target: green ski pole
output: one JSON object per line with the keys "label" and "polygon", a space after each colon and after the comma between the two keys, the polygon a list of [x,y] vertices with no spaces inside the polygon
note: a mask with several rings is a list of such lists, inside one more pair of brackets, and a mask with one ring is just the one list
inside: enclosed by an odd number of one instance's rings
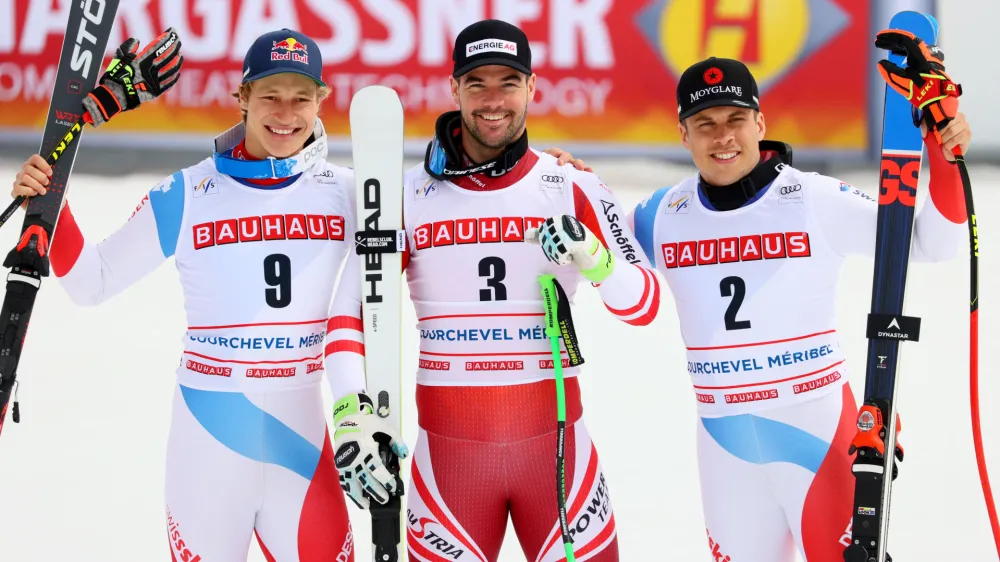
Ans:
{"label": "green ski pole", "polygon": [[551,342],[557,401],[557,496],[560,527],[567,562],[576,562],[570,537],[566,510],[565,489],[565,444],[566,414],[565,393],[560,344],[560,338],[562,334],[558,320],[558,307],[557,282],[554,276],[549,273],[538,277],[541,285],[545,310],[545,333]]}

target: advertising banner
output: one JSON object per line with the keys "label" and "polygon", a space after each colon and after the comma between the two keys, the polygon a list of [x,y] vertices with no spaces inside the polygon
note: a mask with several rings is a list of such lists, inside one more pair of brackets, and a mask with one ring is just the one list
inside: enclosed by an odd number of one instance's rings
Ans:
{"label": "advertising banner", "polygon": [[[685,67],[710,55],[742,59],[757,76],[769,137],[790,143],[797,149],[863,153],[869,146],[871,54],[870,1],[862,0],[122,0],[108,54],[128,35],[147,42],[168,26],[176,27],[182,39],[185,67],[180,83],[159,102],[122,116],[94,135],[119,135],[123,143],[166,147],[183,139],[200,144],[239,120],[239,110],[233,95],[240,81],[245,50],[259,34],[285,27],[301,30],[319,43],[332,93],[321,112],[332,140],[348,140],[347,112],[354,91],[371,83],[395,87],[405,106],[407,140],[424,143],[431,134],[436,115],[454,107],[449,86],[453,40],[465,25],[482,18],[504,19],[522,27],[530,38],[538,92],[529,112],[531,140],[614,151],[676,149],[680,143],[676,122],[676,80]],[[0,133],[41,131],[45,118],[70,1],[99,2],[103,0],[0,0]]]}

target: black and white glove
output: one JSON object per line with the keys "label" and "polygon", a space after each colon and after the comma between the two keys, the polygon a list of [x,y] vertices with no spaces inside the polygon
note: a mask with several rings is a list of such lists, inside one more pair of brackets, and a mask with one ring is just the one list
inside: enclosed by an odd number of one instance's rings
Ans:
{"label": "black and white glove", "polygon": [[178,80],[183,62],[180,52],[181,42],[174,28],[169,28],[139,52],[139,41],[131,37],[120,45],[106,71],[100,79],[99,84],[85,99],[83,104],[87,112],[87,120],[97,127],[109,120],[117,113],[134,109],[144,102],[150,101],[170,89]]}
{"label": "black and white glove", "polygon": [[386,421],[376,415],[373,401],[366,393],[348,395],[338,399],[334,406],[335,444],[335,463],[338,469],[341,487],[352,501],[361,509],[368,509],[371,498],[381,505],[387,503],[391,497],[402,493],[402,482],[398,475],[394,475],[385,467],[389,458],[383,459],[383,455],[394,455],[398,460],[408,456],[408,449],[396,432]]}
{"label": "black and white glove", "polygon": [[547,219],[537,228],[526,229],[524,236],[525,242],[537,243],[550,261],[560,265],[572,264],[578,268],[583,276],[593,283],[599,284],[611,274],[615,266],[614,254],[610,252],[593,232],[572,215],[559,215]]}

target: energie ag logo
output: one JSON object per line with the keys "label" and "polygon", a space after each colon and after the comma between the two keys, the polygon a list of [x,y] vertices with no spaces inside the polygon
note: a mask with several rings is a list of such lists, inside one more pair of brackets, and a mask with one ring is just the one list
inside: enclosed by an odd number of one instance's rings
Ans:
{"label": "energie ag logo", "polygon": [[745,63],[755,77],[762,92],[777,81],[794,66],[828,43],[850,23],[848,15],[832,0],[650,0],[636,16],[635,23],[673,75],[678,78],[688,66],[711,56],[737,59]]}

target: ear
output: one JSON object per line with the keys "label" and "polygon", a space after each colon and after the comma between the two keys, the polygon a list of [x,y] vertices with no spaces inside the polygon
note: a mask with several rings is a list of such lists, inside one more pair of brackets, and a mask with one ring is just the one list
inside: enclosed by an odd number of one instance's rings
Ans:
{"label": "ear", "polygon": [[249,99],[249,92],[245,92],[242,88],[239,92],[239,105],[242,111],[248,111]]}
{"label": "ear", "polygon": [[536,89],[536,74],[532,73],[527,79],[526,83],[527,87],[527,99],[529,103],[533,101]]}
{"label": "ear", "polygon": [[763,113],[758,112],[756,122],[758,130],[758,141],[764,140],[766,132],[766,127]]}
{"label": "ear", "polygon": [[451,92],[453,101],[456,105],[460,107],[459,85],[459,79],[453,78],[455,77],[450,77]]}
{"label": "ear", "polygon": [[680,134],[683,146],[690,151],[691,147],[689,139],[689,133],[687,128],[684,123],[684,120],[679,120],[677,125],[679,134]]}

